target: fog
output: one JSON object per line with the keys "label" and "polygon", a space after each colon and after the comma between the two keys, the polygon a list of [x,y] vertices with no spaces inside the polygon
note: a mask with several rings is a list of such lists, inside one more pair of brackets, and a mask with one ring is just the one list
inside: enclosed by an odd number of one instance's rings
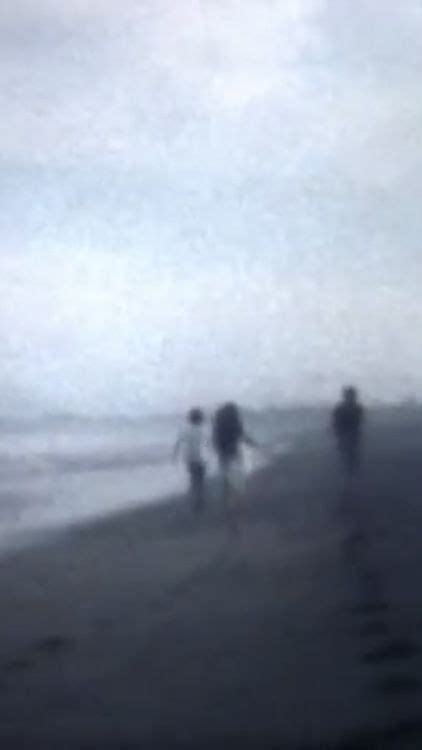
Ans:
{"label": "fog", "polygon": [[421,254],[419,249],[421,176],[418,134],[422,125],[420,98],[422,11],[420,1],[384,2],[382,15],[369,0],[325,2],[321,0],[196,2],[192,0],[137,2],[75,2],[63,8],[50,0],[22,0],[0,11],[0,94],[4,116],[0,128],[2,214],[0,218],[1,411],[143,412],[177,410],[193,402],[211,403],[230,396],[252,406],[333,399],[344,381],[355,381],[368,399],[394,400],[420,395]]}

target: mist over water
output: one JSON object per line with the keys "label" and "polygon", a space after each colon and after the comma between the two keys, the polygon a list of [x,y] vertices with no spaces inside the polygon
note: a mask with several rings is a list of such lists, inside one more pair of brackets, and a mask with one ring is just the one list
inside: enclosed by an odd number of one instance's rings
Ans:
{"label": "mist over water", "polygon": [[[175,442],[184,421],[183,415],[142,419],[114,418],[40,418],[36,420],[4,420],[0,432],[0,549],[30,540],[33,533],[62,528],[77,523],[111,514],[130,507],[137,507],[183,493],[187,487],[184,466],[175,462],[172,455]],[[283,419],[276,412],[262,413],[247,414],[247,423],[261,442],[271,445],[273,457],[289,448],[297,436],[309,427],[309,416],[294,413]],[[250,473],[263,465],[265,458],[250,452],[245,457],[247,469]],[[210,479],[216,474],[216,458],[209,452],[207,458]]]}

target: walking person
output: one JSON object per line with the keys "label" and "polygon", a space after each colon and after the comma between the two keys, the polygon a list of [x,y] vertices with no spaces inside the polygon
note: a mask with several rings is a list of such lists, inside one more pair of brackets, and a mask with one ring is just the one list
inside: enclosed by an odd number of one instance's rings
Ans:
{"label": "walking person", "polygon": [[177,441],[175,446],[174,453],[175,458],[182,454],[188,475],[189,479],[189,495],[191,500],[192,508],[195,513],[199,513],[204,509],[205,501],[206,459],[205,461],[206,440],[204,426],[205,417],[203,411],[198,408],[192,408],[187,415],[187,423]]}
{"label": "walking person", "polygon": [[364,410],[358,399],[358,390],[352,386],[343,388],[342,399],[335,408],[332,415],[332,425],[340,457],[344,468],[349,475],[354,475],[359,472],[361,463],[362,439],[362,430],[364,419]]}
{"label": "walking person", "polygon": [[256,443],[245,431],[239,410],[236,404],[230,402],[219,408],[215,415],[213,427],[213,442],[219,464],[223,486],[223,491],[230,529],[237,534],[240,529],[239,522],[242,509],[246,480],[246,474],[242,449],[245,444],[256,448]]}

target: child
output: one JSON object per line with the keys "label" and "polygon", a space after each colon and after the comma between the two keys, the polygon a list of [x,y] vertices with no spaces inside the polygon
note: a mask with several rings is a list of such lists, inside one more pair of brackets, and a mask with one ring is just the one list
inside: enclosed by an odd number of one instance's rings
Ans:
{"label": "child", "polygon": [[204,415],[201,409],[197,408],[192,408],[187,415],[187,424],[176,443],[174,452],[176,459],[181,451],[189,477],[190,487],[190,496],[192,501],[193,511],[200,512],[203,510],[205,502],[205,480],[206,474],[205,451],[206,441],[204,431]]}

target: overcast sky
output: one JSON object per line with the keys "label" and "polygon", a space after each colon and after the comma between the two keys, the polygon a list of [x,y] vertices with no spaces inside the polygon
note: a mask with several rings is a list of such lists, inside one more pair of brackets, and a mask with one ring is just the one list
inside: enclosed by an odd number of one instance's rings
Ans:
{"label": "overcast sky", "polygon": [[356,381],[368,398],[393,399],[421,391],[422,230],[422,0],[71,0],[4,0],[0,8],[0,206],[0,362],[0,410],[34,408],[84,411],[171,410],[196,402],[210,403],[230,397],[252,405],[285,400],[320,400],[336,394],[343,381]]}

